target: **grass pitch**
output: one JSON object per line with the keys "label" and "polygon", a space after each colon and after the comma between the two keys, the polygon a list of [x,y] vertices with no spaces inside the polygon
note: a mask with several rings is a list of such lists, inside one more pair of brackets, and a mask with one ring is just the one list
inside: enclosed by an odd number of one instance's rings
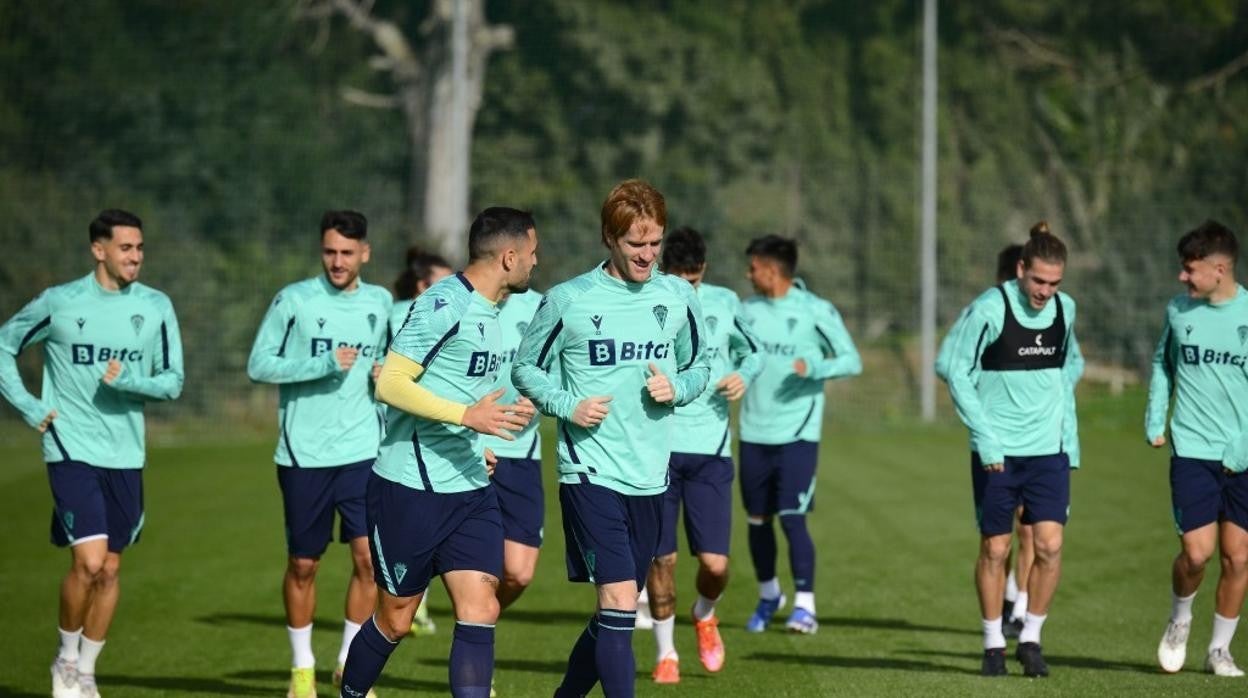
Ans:
{"label": "grass pitch", "polygon": [[[833,414],[824,437],[812,531],[819,552],[816,590],[821,627],[817,636],[788,636],[776,625],[767,634],[749,635],[741,629],[757,598],[739,509],[735,512],[733,578],[719,611],[728,657],[724,671],[712,677],[701,669],[686,611],[678,615],[677,644],[682,656],[682,684],[658,688],[649,682],[655,644],[649,632],[636,633],[639,696],[1000,695],[1218,695],[1248,690],[1245,680],[1217,679],[1199,672],[1211,626],[1214,568],[1198,598],[1187,669],[1177,676],[1163,676],[1155,666],[1155,649],[1169,611],[1169,564],[1177,548],[1169,508],[1166,454],[1145,447],[1140,431],[1144,397],[1135,395],[1085,400],[1081,414],[1085,468],[1073,476],[1072,518],[1067,531],[1063,578],[1042,638],[1053,676],[1043,680],[1024,679],[1011,658],[1009,678],[989,680],[977,676],[982,646],[971,572],[978,539],[973,523],[965,431],[956,425],[844,428]],[[123,557],[121,606],[98,667],[100,688],[106,696],[284,695],[290,660],[279,591],[285,556],[279,495],[269,440],[232,442],[222,433],[219,441],[151,449],[146,476],[147,522],[142,541]],[[28,433],[0,451],[0,509],[5,521],[0,563],[0,695],[47,696],[48,666],[54,654],[58,584],[68,557],[48,544],[50,495],[34,437]],[[535,584],[498,623],[496,677],[502,698],[550,695],[560,679],[567,653],[593,608],[593,589],[566,582],[553,471],[547,469],[547,539]],[[405,640],[389,664],[378,688],[383,696],[447,691],[446,664],[453,621],[442,589],[431,592],[437,635]],[[322,695],[332,695],[329,680],[341,635],[342,601],[350,562],[344,546],[333,545],[322,566],[314,640]],[[693,567],[686,556],[678,568],[680,609],[693,602]],[[1231,651],[1248,661],[1248,631],[1241,631]],[[785,547],[781,536],[781,580],[791,597]]]}

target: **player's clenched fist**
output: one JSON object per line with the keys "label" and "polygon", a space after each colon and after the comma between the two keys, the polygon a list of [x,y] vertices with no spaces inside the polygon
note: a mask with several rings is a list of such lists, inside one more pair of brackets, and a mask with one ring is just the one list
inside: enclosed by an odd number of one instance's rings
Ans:
{"label": "player's clenched fist", "polygon": [[666,375],[664,375],[657,365],[652,362],[648,364],[651,375],[647,378],[646,384],[650,396],[657,402],[662,403],[668,403],[674,400],[674,390]]}
{"label": "player's clenched fist", "polygon": [[335,357],[339,366],[342,371],[349,371],[355,362],[359,352],[354,347],[343,346],[336,349],[334,353]]}
{"label": "player's clenched fist", "polygon": [[102,377],[102,381],[107,385],[111,385],[117,378],[120,374],[123,368],[122,364],[115,359],[108,362],[105,373]]}
{"label": "player's clenched fist", "polygon": [[741,398],[744,394],[746,387],[744,380],[738,372],[734,372],[729,374],[719,381],[716,386],[716,390],[725,398],[730,401],[735,401]]}
{"label": "player's clenched fist", "polygon": [[479,401],[466,409],[462,419],[462,424],[480,433],[497,436],[509,441],[515,441],[514,433],[523,430],[535,413],[534,407],[526,401],[514,404],[500,404],[496,402],[506,391],[501,388],[488,394]]}
{"label": "player's clenched fist", "polygon": [[609,411],[608,404],[612,401],[612,396],[592,396],[581,401],[574,410],[571,421],[578,426],[588,428],[596,426],[604,420]]}

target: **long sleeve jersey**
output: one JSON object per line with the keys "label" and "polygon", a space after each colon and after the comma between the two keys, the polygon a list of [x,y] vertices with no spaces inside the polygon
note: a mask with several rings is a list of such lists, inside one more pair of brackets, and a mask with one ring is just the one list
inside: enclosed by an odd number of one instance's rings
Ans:
{"label": "long sleeve jersey", "polygon": [[1066,423],[1073,404],[1071,376],[1080,372],[1071,367],[1077,360],[1068,347],[1074,341],[1075,301],[1061,291],[1040,310],[1034,310],[1014,280],[985,291],[972,304],[955,335],[951,335],[952,346],[947,378],[955,409],[970,431],[971,445],[984,463],[1001,463],[1006,455],[1020,457],[1062,453],[1072,434]]}
{"label": "long sleeve jersey", "polygon": [[748,387],[763,368],[762,341],[741,317],[741,303],[736,294],[727,288],[702,283],[695,289],[703,311],[706,330],[705,341],[707,360],[710,370],[707,387],[696,400],[675,410],[674,452],[723,456],[730,453],[729,403],[714,387],[720,380],[734,371],[739,373]]}
{"label": "long sleeve jersey", "polygon": [[[248,374],[253,381],[279,385],[279,435],[274,457],[278,465],[296,467],[338,467],[376,457],[381,428],[370,390],[370,371],[383,348],[392,301],[387,289],[361,281],[353,291],[339,290],[322,275],[285,286],[273,299],[259,327],[248,361]],[[360,351],[351,370],[342,371],[335,356],[336,349],[348,346]]]}
{"label": "long sleeve jersey", "polygon": [[[54,409],[58,415],[41,439],[45,462],[77,461],[104,468],[138,469],[145,463],[145,428],[143,409],[146,400],[173,400],[181,394],[184,377],[180,331],[171,301],[164,293],[136,282],[116,292],[102,288],[93,274],[46,290],[0,327],[0,393],[17,409],[28,424],[36,427]],[[43,341],[44,367],[40,397],[30,394],[20,380],[15,358],[23,349]],[[109,361],[120,361],[123,370],[111,386],[101,382]]]}
{"label": "long sleeve jersey", "polygon": [[[524,335],[543,297],[540,293],[530,290],[521,294],[513,294],[500,304],[499,321],[502,343],[502,361],[499,371],[499,381],[495,388],[505,388],[506,392],[498,401],[509,404],[514,403],[521,397],[511,380],[511,366]],[[540,419],[534,417],[523,431],[514,434],[516,440],[510,441],[494,436],[482,435],[484,446],[492,450],[498,457],[540,459],[541,449],[539,428]]]}
{"label": "long sleeve jersey", "polygon": [[[412,303],[410,313],[393,339],[389,350],[415,362],[423,368],[417,382],[435,395],[463,405],[473,405],[495,389],[502,360],[502,345],[497,306],[475,290],[464,274],[454,274],[439,280]],[[381,477],[414,489],[442,493],[469,491],[489,485],[481,435],[465,426],[426,419],[387,405],[385,433],[374,470]]]}
{"label": "long sleeve jersey", "polygon": [[[837,309],[829,302],[794,285],[780,298],[772,298],[756,295],[744,300],[741,316],[762,341],[764,360],[763,367],[744,399],[740,415],[740,439],[745,442],[772,445],[804,441],[818,442],[821,437],[825,401],[824,382],[829,379],[858,375],[862,369],[861,359]],[[806,376],[799,376],[793,366],[798,358],[804,360],[807,367]]]}
{"label": "long sleeve jersey", "polygon": [[[549,290],[525,333],[513,364],[512,379],[517,389],[544,413],[558,418],[558,467],[561,483],[594,483],[627,495],[655,495],[666,490],[668,463],[674,442],[674,408],[691,403],[705,390],[710,372],[706,357],[704,316],[694,290],[684,279],[656,272],[644,283],[632,283],[613,277],[601,265]],[[570,420],[578,403],[589,396],[611,395],[607,417],[591,429],[578,426]],[[646,386],[651,362],[666,375],[676,393],[672,404],[661,404],[651,399]],[[556,360],[559,368],[557,378],[549,372]]]}
{"label": "long sleeve jersey", "polygon": [[1183,295],[1173,298],[1167,306],[1163,332],[1154,354],[1145,421],[1146,438],[1150,441],[1165,434],[1167,414],[1173,396],[1173,410],[1169,422],[1173,452],[1179,456],[1218,461],[1233,471],[1242,472],[1248,467],[1248,376],[1248,291],[1239,285],[1236,295],[1228,301],[1217,304]]}

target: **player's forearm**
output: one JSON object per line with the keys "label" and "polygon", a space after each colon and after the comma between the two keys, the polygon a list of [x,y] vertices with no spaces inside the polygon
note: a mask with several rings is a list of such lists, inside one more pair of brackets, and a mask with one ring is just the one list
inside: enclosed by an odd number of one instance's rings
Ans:
{"label": "player's forearm", "polygon": [[434,421],[461,425],[468,406],[439,396],[415,381],[425,372],[420,364],[392,351],[387,357],[379,373],[375,394],[379,401],[415,416]]}
{"label": "player's forearm", "polygon": [[974,385],[967,379],[951,375],[950,392],[956,413],[969,430],[973,441],[983,463],[987,464],[1003,462],[1004,454],[979,397]]}
{"label": "player's forearm", "polygon": [[318,380],[337,373],[340,369],[336,359],[331,351],[319,356],[305,359],[296,359],[253,353],[248,361],[248,377],[255,382],[273,384],[282,384],[297,383]]}
{"label": "player's forearm", "polygon": [[674,398],[672,402],[673,406],[684,406],[696,400],[706,388],[710,374],[709,367],[700,362],[688,368],[677,373],[673,386]]}
{"label": "player's forearm", "polygon": [[753,381],[761,372],[764,365],[764,355],[758,352],[750,352],[743,357],[739,362],[736,370],[747,387],[752,384]]}
{"label": "player's forearm", "polygon": [[1079,468],[1081,455],[1078,428],[1077,413],[1073,390],[1068,394],[1065,406],[1065,416],[1063,422],[1063,450],[1068,456],[1071,468]]}
{"label": "player's forearm", "polygon": [[7,352],[0,350],[0,393],[21,415],[24,421],[31,427],[37,427],[51,410],[27,390],[22,381],[16,365],[15,357]]}
{"label": "player's forearm", "polygon": [[518,392],[530,400],[542,413],[565,420],[570,420],[579,400],[576,396],[560,388],[551,378],[550,374],[534,364],[518,360],[512,367],[511,379]]}
{"label": "player's forearm", "polygon": [[809,377],[816,380],[825,380],[860,375],[862,371],[861,359],[856,350],[848,354],[829,358],[816,359],[808,362],[810,369]]}
{"label": "player's forearm", "polygon": [[174,400],[180,396],[183,388],[184,377],[181,371],[166,371],[154,376],[141,376],[129,369],[123,371],[111,385],[114,389],[136,395],[145,399],[159,401]]}
{"label": "player's forearm", "polygon": [[1164,361],[1159,364],[1155,359],[1149,385],[1146,413],[1144,423],[1146,440],[1150,443],[1164,435],[1173,387],[1173,378]]}

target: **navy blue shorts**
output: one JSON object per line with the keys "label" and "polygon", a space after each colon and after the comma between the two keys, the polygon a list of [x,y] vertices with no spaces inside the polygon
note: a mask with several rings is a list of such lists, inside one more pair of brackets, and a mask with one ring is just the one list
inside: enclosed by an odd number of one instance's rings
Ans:
{"label": "navy blue shorts", "polygon": [[731,487],[734,476],[734,466],[731,458],[697,454],[672,453],[669,463],[669,485],[664,497],[662,534],[657,555],[662,556],[677,552],[678,522],[682,501],[684,506],[684,521],[689,548],[692,554],[709,553],[728,555],[731,526],[732,495]]}
{"label": "navy blue shorts", "polygon": [[282,494],[288,552],[292,557],[319,558],[324,552],[332,538],[334,515],[336,509],[340,516],[339,541],[344,542],[367,535],[365,512],[365,495],[369,476],[374,461],[372,459],[338,467],[312,468],[277,466],[277,476]]}
{"label": "navy blue shorts", "polygon": [[119,553],[132,544],[138,542],[144,523],[144,510],[142,476],[142,469],[113,469],[99,467],[76,461],[62,461],[46,465],[54,503],[50,529],[52,543],[60,547],[71,546],[89,540],[107,538],[109,552]]}
{"label": "navy blue shorts", "polygon": [[1070,500],[1070,468],[1068,455],[1064,453],[1044,456],[1022,457],[1005,456],[1003,472],[989,472],[984,469],[977,453],[972,453],[971,464],[974,499],[978,527],[982,535],[989,536],[1007,534],[1013,531],[1015,513],[1020,503],[1024,509],[1020,521],[1028,525],[1049,520],[1065,525],[1068,519]]}
{"label": "navy blue shorts", "polygon": [[560,484],[560,498],[566,547],[566,562],[569,581],[601,585],[632,580],[642,588],[662,536],[662,506],[664,495],[638,496],[623,495],[598,484]]}
{"label": "navy blue shorts", "polygon": [[544,495],[540,460],[499,457],[492,480],[495,487],[502,518],[505,539],[539,549],[543,541],[544,513]]}
{"label": "navy blue shorts", "polygon": [[464,492],[441,493],[413,489],[371,473],[367,484],[367,519],[375,582],[394,596],[409,597],[424,592],[433,576],[459,570],[480,571],[501,579],[503,560],[503,530],[496,492],[492,485]]}
{"label": "navy blue shorts", "polygon": [[818,448],[818,442],[798,441],[774,446],[743,442],[739,447],[741,468],[740,482],[742,497],[747,514],[751,516],[803,515],[813,509]]}
{"label": "navy blue shorts", "polygon": [[1242,474],[1227,474],[1221,461],[1205,460],[1172,456],[1170,470],[1172,504],[1176,527],[1180,534],[1220,521],[1229,521],[1248,530],[1248,478]]}

